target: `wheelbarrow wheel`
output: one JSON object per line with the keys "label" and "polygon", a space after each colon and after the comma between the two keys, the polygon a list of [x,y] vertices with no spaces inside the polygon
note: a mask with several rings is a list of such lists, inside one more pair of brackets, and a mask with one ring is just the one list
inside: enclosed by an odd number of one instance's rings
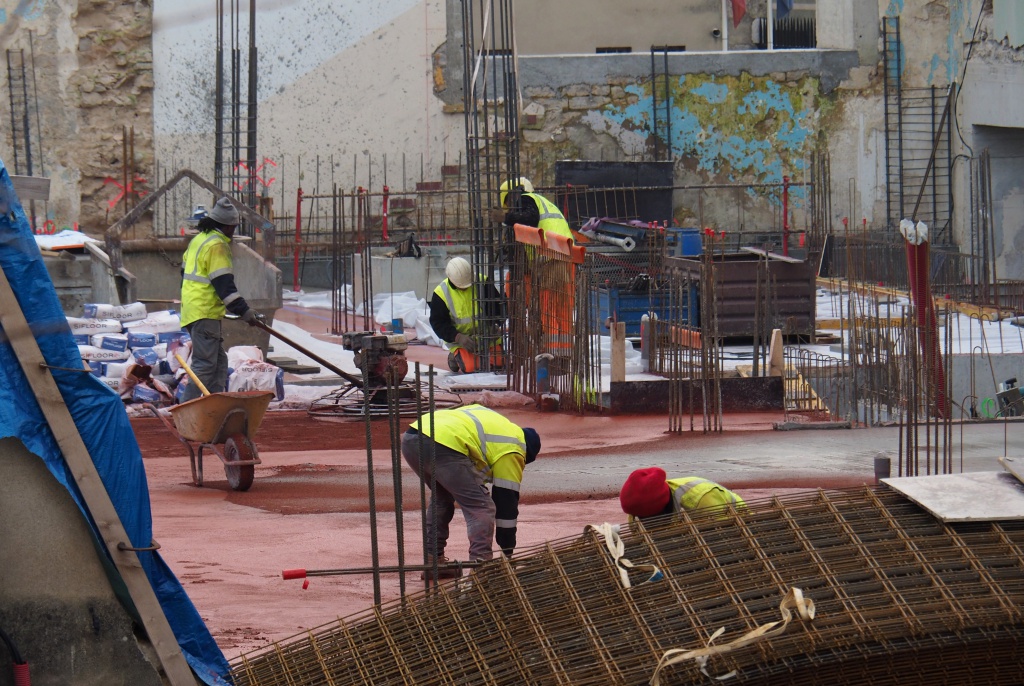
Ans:
{"label": "wheelbarrow wheel", "polygon": [[247,491],[252,485],[254,478],[254,465],[250,464],[246,465],[236,466],[229,463],[241,461],[252,461],[256,455],[256,448],[244,434],[234,434],[225,441],[224,453],[225,457],[225,473],[229,486],[236,491]]}

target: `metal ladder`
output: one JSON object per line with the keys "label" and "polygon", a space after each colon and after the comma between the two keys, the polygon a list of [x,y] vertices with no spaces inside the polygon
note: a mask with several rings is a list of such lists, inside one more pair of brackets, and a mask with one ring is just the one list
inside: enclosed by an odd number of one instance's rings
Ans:
{"label": "metal ladder", "polygon": [[22,49],[8,49],[6,53],[7,65],[8,87],[10,103],[12,148],[15,174],[33,176],[28,90],[24,54]]}

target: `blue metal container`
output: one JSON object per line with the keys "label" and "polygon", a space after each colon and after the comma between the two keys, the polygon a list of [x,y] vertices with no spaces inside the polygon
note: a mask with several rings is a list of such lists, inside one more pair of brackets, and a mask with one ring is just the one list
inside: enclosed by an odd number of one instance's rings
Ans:
{"label": "blue metal container", "polygon": [[671,312],[669,292],[663,289],[652,291],[643,290],[634,292],[614,287],[601,287],[595,290],[592,295],[595,299],[594,304],[601,326],[613,313],[616,320],[626,323],[626,336],[640,336],[641,317],[646,314],[653,312],[659,320],[694,325],[698,324],[699,302],[697,296],[697,289],[695,285],[691,288],[690,299],[692,307],[677,304],[676,311]]}

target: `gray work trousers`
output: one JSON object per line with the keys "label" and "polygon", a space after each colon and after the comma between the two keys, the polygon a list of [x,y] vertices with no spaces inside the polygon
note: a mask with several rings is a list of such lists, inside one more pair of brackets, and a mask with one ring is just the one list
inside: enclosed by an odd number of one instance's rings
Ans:
{"label": "gray work trousers", "polygon": [[[486,487],[484,473],[468,456],[435,442],[426,435],[406,433],[402,436],[401,449],[404,459],[429,488],[433,477],[436,481],[426,515],[427,553],[443,556],[449,535],[449,526],[454,516],[456,502],[461,509],[466,520],[470,560],[491,560],[493,556],[493,544],[495,529],[495,505]],[[433,448],[434,454],[433,461],[430,454]]]}
{"label": "gray work trousers", "polygon": [[[228,367],[227,356],[223,349],[222,321],[218,319],[200,319],[186,326],[192,340],[192,360],[190,364],[191,369],[211,393],[225,392],[226,388]],[[194,399],[203,394],[195,383],[190,383],[183,395],[182,402]]]}

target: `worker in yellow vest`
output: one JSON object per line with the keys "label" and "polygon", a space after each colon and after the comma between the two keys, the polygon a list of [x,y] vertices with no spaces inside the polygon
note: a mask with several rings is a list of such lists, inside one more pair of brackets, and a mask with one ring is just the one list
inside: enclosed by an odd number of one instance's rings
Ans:
{"label": "worker in yellow vest", "polygon": [[[552,373],[565,373],[574,343],[573,325],[575,294],[575,271],[572,262],[546,258],[532,249],[526,249],[525,269],[522,278],[527,300],[533,302],[541,310],[537,322],[540,326],[538,351],[553,354]],[[534,191],[533,184],[525,176],[505,181],[500,187],[499,200],[506,212],[504,222],[509,227],[520,224],[541,229],[547,237],[553,234],[571,240],[573,234],[563,214],[554,203]]]}
{"label": "worker in yellow vest", "polygon": [[635,470],[629,475],[620,492],[620,503],[623,511],[631,517],[646,518],[684,510],[691,511],[707,508],[730,506],[738,508],[745,507],[745,503],[741,497],[716,483],[696,476],[668,479],[665,470],[656,467]]}
{"label": "worker in yellow vest", "polygon": [[[181,298],[181,324],[189,332],[192,342],[191,368],[211,393],[225,392],[228,370],[227,357],[223,349],[222,321],[227,311],[237,315],[252,326],[265,321],[265,316],[250,307],[238,291],[234,282],[231,240],[239,222],[239,212],[228,198],[221,197],[206,216],[200,219],[197,226],[200,232],[190,242],[183,256]],[[202,391],[194,384],[189,384],[182,398],[183,402],[199,397]]]}
{"label": "worker in yellow vest", "polygon": [[499,201],[506,211],[504,224],[512,228],[516,223],[541,229],[546,233],[551,233],[573,239],[571,230],[564,216],[557,206],[542,195],[535,193],[532,182],[523,176],[516,179],[506,180],[499,188]]}
{"label": "worker in yellow vest", "polygon": [[[447,343],[449,349],[448,364],[451,372],[472,373],[483,368],[483,352],[477,348],[487,343],[479,339],[488,332],[484,330],[484,321],[499,323],[505,321],[504,300],[491,280],[479,277],[477,289],[472,288],[474,279],[471,264],[463,257],[454,257],[446,266],[446,278],[435,288],[429,304],[429,321],[436,335]],[[496,331],[491,332],[494,338],[490,344],[490,370],[498,369],[503,365],[502,342]],[[484,319],[480,317],[481,310],[487,315]],[[481,292],[485,297],[474,297]]]}
{"label": "worker in yellow vest", "polygon": [[[461,508],[467,527],[470,560],[492,560],[494,541],[506,556],[511,556],[515,548],[520,487],[525,466],[535,460],[541,449],[541,439],[534,429],[520,427],[496,411],[475,404],[460,408],[439,411],[421,416],[402,437],[401,449],[404,459],[429,487],[434,482],[426,518],[427,556],[429,560],[436,558],[439,565],[448,564],[444,554],[456,503]],[[447,570],[438,575],[444,577],[458,576],[457,570]],[[487,493],[486,483],[491,483],[491,493]]]}

